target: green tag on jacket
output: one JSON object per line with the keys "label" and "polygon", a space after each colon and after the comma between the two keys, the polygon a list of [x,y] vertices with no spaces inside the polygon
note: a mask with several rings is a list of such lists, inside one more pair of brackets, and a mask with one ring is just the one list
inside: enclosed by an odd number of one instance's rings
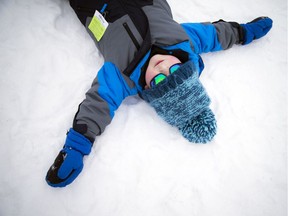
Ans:
{"label": "green tag on jacket", "polygon": [[98,42],[100,41],[109,25],[107,21],[105,19],[100,13],[100,12],[96,10],[94,15],[88,27],[95,37]]}

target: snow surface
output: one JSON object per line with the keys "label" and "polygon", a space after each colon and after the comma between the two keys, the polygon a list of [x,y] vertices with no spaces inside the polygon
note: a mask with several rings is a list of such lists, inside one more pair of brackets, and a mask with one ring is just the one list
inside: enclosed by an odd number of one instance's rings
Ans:
{"label": "snow surface", "polygon": [[261,15],[270,16],[274,21],[273,29],[267,36],[247,46],[236,46],[224,52],[212,53],[202,55],[206,66],[201,79],[213,101],[211,106],[218,120],[218,132],[213,142],[205,145],[198,145],[187,142],[176,130],[165,123],[156,115],[155,111],[138,97],[131,97],[125,100],[118,110],[112,123],[96,141],[91,154],[85,158],[83,171],[73,184],[61,189],[49,187],[44,180],[46,173],[62,146],[65,139],[65,133],[70,128],[75,112],[103,62],[102,58],[66,0],[0,0],[0,66],[1,70],[0,89],[1,102],[0,107],[0,142],[0,216],[46,216],[51,215],[74,216],[212,216],[286,216],[287,210],[287,2],[283,0],[270,1],[266,0],[223,0],[219,1],[205,0],[169,0],[176,20],[180,22],[192,22],[215,21],[221,18],[228,21],[248,22]]}

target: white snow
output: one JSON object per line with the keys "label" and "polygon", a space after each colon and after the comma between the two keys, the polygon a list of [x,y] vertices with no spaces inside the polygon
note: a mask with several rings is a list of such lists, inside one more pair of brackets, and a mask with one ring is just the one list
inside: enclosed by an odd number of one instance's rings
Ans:
{"label": "white snow", "polygon": [[90,155],[85,158],[83,171],[71,185],[61,189],[48,186],[45,181],[46,172],[63,145],[66,132],[71,126],[74,114],[102,64],[103,60],[93,43],[66,0],[0,0],[0,68],[1,72],[0,85],[0,160],[0,216],[46,216],[50,215],[75,216],[212,216],[285,216],[287,212],[287,2],[283,0],[268,1],[232,0],[211,1],[205,0],[169,0],[176,20],[180,22],[191,22],[214,21],[221,19],[243,23],[263,15],[270,16],[274,21],[274,26],[267,36],[246,46],[236,46],[224,52],[202,54],[206,66],[201,79],[212,100],[212,108],[218,120],[218,133],[211,143],[204,145],[191,144],[182,137],[175,128],[170,127],[157,116],[154,110],[138,97],[127,98],[117,111],[113,122],[97,140]]}

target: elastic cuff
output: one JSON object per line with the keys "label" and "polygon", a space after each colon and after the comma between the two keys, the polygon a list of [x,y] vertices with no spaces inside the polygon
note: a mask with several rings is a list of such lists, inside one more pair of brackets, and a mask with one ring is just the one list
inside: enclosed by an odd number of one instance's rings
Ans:
{"label": "elastic cuff", "polygon": [[95,140],[96,139],[91,136],[87,135],[88,133],[88,128],[86,124],[81,124],[73,123],[73,129],[77,132],[81,134],[87,138],[92,144],[92,146]]}
{"label": "elastic cuff", "polygon": [[72,128],[71,128],[68,133],[66,139],[66,141],[64,147],[70,147],[80,152],[85,155],[88,155],[91,151],[92,145],[93,143],[83,135],[79,133]]}
{"label": "elastic cuff", "polygon": [[239,43],[242,45],[244,45],[246,41],[245,37],[246,39],[246,31],[245,27],[241,24],[240,24],[238,29],[239,35]]}

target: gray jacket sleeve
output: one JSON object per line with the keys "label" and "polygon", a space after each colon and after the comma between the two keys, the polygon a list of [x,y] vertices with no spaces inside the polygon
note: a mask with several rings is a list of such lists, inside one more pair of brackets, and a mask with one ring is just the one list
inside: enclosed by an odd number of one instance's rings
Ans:
{"label": "gray jacket sleeve", "polygon": [[101,134],[110,123],[114,117],[114,113],[118,108],[124,99],[129,95],[136,94],[136,90],[130,87],[123,76],[114,64],[108,62],[104,64],[102,68],[99,71],[96,78],[94,80],[90,89],[86,92],[86,97],[80,105],[78,111],[75,116],[73,125],[73,129],[82,134],[94,142],[96,136]]}

